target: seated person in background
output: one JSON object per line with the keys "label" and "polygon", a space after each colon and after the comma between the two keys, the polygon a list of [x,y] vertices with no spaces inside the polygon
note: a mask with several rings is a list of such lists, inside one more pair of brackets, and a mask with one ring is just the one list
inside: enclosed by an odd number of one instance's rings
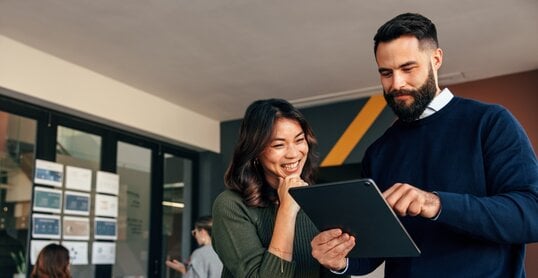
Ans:
{"label": "seated person in background", "polygon": [[213,231],[214,247],[224,265],[223,277],[281,277],[299,277],[312,278],[334,276],[328,269],[322,267],[311,255],[310,241],[319,232],[314,225],[289,194],[287,189],[313,183],[313,174],[317,167],[317,157],[314,151],[317,142],[313,132],[301,113],[287,101],[280,99],[267,99],[253,102],[247,109],[242,122],[239,136],[230,165],[225,175],[225,184],[228,189],[218,196],[213,205],[214,227]]}
{"label": "seated person in background", "polygon": [[69,252],[64,246],[57,244],[53,243],[44,247],[39,253],[31,275],[32,278],[71,278],[70,269],[70,261]]}
{"label": "seated person in background", "polygon": [[184,278],[216,278],[221,276],[222,268],[222,264],[212,247],[211,231],[212,229],[212,220],[211,216],[202,216],[197,219],[194,226],[195,227],[191,232],[200,247],[193,251],[187,266],[184,264],[176,260],[167,260],[166,265],[170,268],[180,272]]}

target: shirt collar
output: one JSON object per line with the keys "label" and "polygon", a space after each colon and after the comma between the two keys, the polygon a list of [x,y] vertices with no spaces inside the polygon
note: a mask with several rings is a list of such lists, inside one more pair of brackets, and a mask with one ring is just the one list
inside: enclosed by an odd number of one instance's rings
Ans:
{"label": "shirt collar", "polygon": [[448,88],[445,88],[436,96],[434,98],[429,104],[422,114],[420,115],[419,119],[422,119],[432,115],[436,112],[440,110],[450,102],[454,96],[450,91]]}

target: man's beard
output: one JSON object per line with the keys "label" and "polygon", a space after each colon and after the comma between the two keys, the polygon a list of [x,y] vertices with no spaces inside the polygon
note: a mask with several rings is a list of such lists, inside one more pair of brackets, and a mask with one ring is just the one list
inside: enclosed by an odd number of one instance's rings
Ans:
{"label": "man's beard", "polygon": [[[435,96],[437,88],[431,65],[426,83],[416,90],[393,90],[388,93],[384,91],[384,96],[388,104],[401,121],[408,122],[416,120],[424,111]],[[412,97],[414,101],[408,106],[404,101],[395,101],[395,96],[408,95]]]}

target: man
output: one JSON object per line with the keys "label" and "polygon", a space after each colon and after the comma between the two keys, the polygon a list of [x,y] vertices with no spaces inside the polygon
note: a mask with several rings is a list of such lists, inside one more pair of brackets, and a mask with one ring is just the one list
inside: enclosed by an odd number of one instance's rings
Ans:
{"label": "man", "polygon": [[337,229],[322,232],[312,240],[312,255],[323,265],[338,273],[355,274],[368,274],[385,261],[385,276],[390,277],[524,277],[525,243],[538,241],[538,165],[536,156],[523,129],[513,116],[501,106],[482,103],[454,96],[448,89],[439,90],[437,74],[443,60],[443,53],[438,44],[435,25],[422,15],[406,13],[395,17],[379,28],[374,38],[374,52],[386,101],[399,119],[375,142],[367,149],[363,162],[363,173],[377,182],[387,202],[400,217],[401,221],[422,251],[420,257],[356,259],[346,257],[357,239]]}

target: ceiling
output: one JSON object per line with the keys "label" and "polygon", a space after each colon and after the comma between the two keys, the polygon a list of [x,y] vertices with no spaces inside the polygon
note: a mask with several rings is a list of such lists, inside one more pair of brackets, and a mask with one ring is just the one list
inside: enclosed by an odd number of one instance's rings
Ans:
{"label": "ceiling", "polygon": [[285,98],[302,107],[365,96],[379,91],[379,81],[373,54],[373,36],[378,27],[387,20],[402,12],[419,12],[433,20],[438,29],[440,44],[446,54],[440,74],[443,84],[457,83],[530,70],[538,69],[538,0],[387,1],[339,0],[306,0],[284,1],[254,0],[111,0],[0,0],[0,34],[60,58],[104,75],[219,121],[240,118],[247,105],[255,99],[273,97]]}

